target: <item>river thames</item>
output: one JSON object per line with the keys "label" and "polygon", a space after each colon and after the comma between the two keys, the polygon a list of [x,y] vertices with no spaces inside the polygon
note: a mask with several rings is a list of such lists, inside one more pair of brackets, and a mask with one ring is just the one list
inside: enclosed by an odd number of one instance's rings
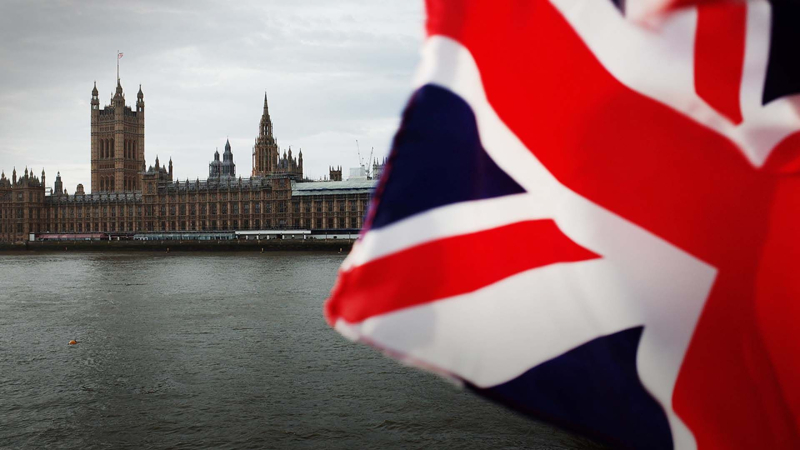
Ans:
{"label": "river thames", "polygon": [[[326,326],[321,310],[344,255],[324,253],[229,254],[225,253],[66,253],[0,255],[0,448],[514,448],[547,449],[588,448],[592,443],[517,415],[456,388],[437,377],[396,363],[364,345],[350,343]],[[73,338],[78,345],[66,345]]]}

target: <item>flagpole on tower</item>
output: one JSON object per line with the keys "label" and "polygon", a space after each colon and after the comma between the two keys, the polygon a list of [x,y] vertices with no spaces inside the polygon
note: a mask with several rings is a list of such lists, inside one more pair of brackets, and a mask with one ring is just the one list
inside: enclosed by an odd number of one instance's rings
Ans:
{"label": "flagpole on tower", "polygon": [[117,64],[117,80],[119,84],[119,50],[117,52],[117,56],[116,60]]}

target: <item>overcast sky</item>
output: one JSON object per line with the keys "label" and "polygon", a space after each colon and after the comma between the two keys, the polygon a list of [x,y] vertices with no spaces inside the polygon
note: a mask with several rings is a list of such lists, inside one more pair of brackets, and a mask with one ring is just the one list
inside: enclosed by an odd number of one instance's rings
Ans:
{"label": "overcast sky", "polygon": [[0,15],[0,166],[9,178],[15,165],[19,174],[31,165],[38,176],[45,167],[51,188],[58,170],[71,194],[78,182],[90,189],[90,98],[95,79],[102,106],[108,103],[115,87],[116,53],[121,50],[120,75],[128,104],[133,103],[140,83],[145,96],[146,114],[145,152],[148,166],[158,155],[164,164],[172,157],[177,178],[205,178],[216,147],[221,149],[229,136],[239,175],[250,176],[252,148],[262,110],[265,89],[268,94],[275,135],[282,151],[291,146],[294,153],[303,149],[306,176],[316,179],[327,174],[328,165],[357,166],[356,139],[365,160],[373,146],[376,158],[386,156],[403,107],[410,94],[410,85],[423,35],[423,0],[260,0],[228,2],[205,0],[168,1],[164,0],[109,1],[65,0],[57,1],[1,0]]}

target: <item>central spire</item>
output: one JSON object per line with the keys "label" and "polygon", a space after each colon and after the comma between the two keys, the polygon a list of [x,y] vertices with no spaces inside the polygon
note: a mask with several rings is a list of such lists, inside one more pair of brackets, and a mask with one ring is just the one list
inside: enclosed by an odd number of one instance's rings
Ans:
{"label": "central spire", "polygon": [[264,137],[270,138],[272,135],[272,125],[268,107],[267,94],[265,90],[263,113],[260,123],[260,129],[259,136]]}

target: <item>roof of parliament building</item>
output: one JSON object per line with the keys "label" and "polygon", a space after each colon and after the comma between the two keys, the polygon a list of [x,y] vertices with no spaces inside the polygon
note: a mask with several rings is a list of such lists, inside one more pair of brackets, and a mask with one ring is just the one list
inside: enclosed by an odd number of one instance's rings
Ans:
{"label": "roof of parliament building", "polygon": [[367,180],[359,179],[357,180],[335,181],[303,182],[299,183],[292,183],[292,196],[322,195],[341,194],[348,194],[369,193],[374,189],[376,180]]}

